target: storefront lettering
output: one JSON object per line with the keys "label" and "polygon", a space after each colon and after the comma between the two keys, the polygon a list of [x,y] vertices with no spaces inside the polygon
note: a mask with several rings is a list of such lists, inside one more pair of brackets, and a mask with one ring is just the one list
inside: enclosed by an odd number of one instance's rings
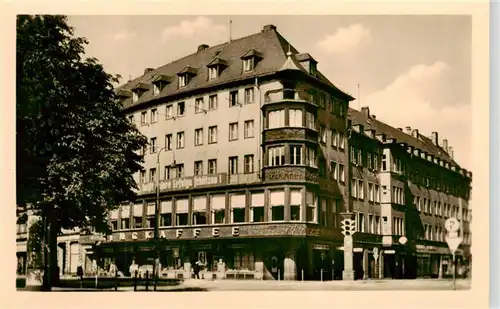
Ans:
{"label": "storefront lettering", "polygon": [[165,231],[161,231],[160,236],[162,238],[166,238],[166,236]]}
{"label": "storefront lettering", "polygon": [[145,233],[145,237],[146,239],[150,239],[153,238],[153,233],[150,231],[146,231]]}
{"label": "storefront lettering", "polygon": [[212,236],[217,237],[219,236],[219,228],[213,228],[212,231]]}
{"label": "storefront lettering", "polygon": [[200,234],[201,230],[202,229],[193,229],[193,237],[197,238]]}
{"label": "storefront lettering", "polygon": [[[187,189],[195,187],[211,186],[213,185],[224,184],[226,181],[225,173],[214,175],[204,175],[200,176],[188,177],[163,181],[160,184],[160,190],[173,190],[177,189],[178,190]],[[149,192],[149,188],[144,190]]]}
{"label": "storefront lettering", "polygon": [[183,232],[183,230],[182,229],[178,229],[177,231],[176,229],[176,237],[179,238],[182,236]]}
{"label": "storefront lettering", "polygon": [[132,238],[133,240],[137,240],[138,238],[137,232],[132,232]]}
{"label": "storefront lettering", "polygon": [[232,230],[232,235],[235,236],[239,236],[239,227],[233,227]]}
{"label": "storefront lettering", "polygon": [[125,240],[125,233],[120,233],[119,236],[120,241],[121,240]]}

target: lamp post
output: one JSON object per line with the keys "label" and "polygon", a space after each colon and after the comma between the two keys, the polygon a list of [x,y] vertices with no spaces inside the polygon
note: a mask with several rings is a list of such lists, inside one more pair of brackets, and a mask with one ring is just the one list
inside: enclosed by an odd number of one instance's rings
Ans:
{"label": "lamp post", "polygon": [[[160,155],[163,150],[168,149],[165,147],[163,147],[158,150],[156,164],[157,175],[156,180],[156,195],[155,206],[154,225],[155,259],[153,266],[153,271],[154,291],[156,291],[157,285],[157,280],[158,276],[157,271],[160,271],[156,268],[159,264],[159,221],[160,191]],[[174,156],[173,165],[175,165],[175,154]]]}

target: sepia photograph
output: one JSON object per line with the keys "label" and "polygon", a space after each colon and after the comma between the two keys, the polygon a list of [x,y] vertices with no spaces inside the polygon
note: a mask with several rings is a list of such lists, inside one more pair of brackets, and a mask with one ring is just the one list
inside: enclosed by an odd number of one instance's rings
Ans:
{"label": "sepia photograph", "polygon": [[[12,113],[3,112],[11,123],[12,178],[5,182],[5,203],[17,207],[2,217],[17,229],[6,239],[14,245],[5,251],[7,272],[14,274],[5,285],[22,295],[57,295],[54,305],[68,304],[60,293],[35,292],[101,292],[128,305],[156,303],[150,296],[126,297],[137,292],[175,292],[151,294],[172,307],[182,294],[198,307],[207,306],[199,295],[215,296],[219,308],[243,302],[239,308],[274,307],[262,293],[293,291],[300,303],[316,309],[335,305],[309,293],[310,301],[296,293],[332,292],[330,299],[343,298],[342,309],[351,301],[371,301],[366,292],[375,292],[389,304],[410,303],[401,293],[407,292],[440,308],[445,300],[431,293],[439,292],[463,306],[473,304],[471,292],[488,294],[488,221],[488,115],[488,105],[477,82],[484,44],[479,38],[477,12],[451,14],[427,13],[371,13],[361,10],[287,13],[269,2],[269,13],[234,13],[235,3],[222,10],[179,10],[92,12],[59,9],[17,11],[11,17],[12,35]],[[84,298],[76,302],[74,297],[65,298],[75,305],[107,307],[104,303],[89,304]],[[288,294],[272,299],[297,306]],[[227,294],[202,292],[252,292],[252,294]],[[386,305],[373,299],[374,307]]]}

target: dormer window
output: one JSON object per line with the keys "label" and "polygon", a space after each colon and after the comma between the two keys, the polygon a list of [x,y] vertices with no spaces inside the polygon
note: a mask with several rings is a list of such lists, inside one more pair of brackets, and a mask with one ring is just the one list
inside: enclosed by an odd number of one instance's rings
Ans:
{"label": "dormer window", "polygon": [[182,71],[177,74],[178,76],[179,88],[186,87],[190,81],[192,77],[194,77],[196,74],[196,70],[190,66],[186,66]]}
{"label": "dormer window", "polygon": [[317,72],[317,64],[315,62],[311,62],[310,65],[310,74],[314,76],[316,76]]}
{"label": "dormer window", "polygon": [[150,84],[143,82],[139,82],[132,90],[133,94],[132,95],[133,102],[135,102],[139,100],[149,89],[150,91]]}
{"label": "dormer window", "polygon": [[154,96],[159,95],[166,85],[170,83],[171,81],[171,77],[163,74],[159,75],[158,75],[152,80],[153,84],[153,94]]}
{"label": "dormer window", "polygon": [[124,89],[120,89],[122,90],[119,90],[116,96],[117,96],[118,100],[122,102],[122,103],[126,100],[133,96],[133,95],[132,91]]}
{"label": "dormer window", "polygon": [[254,49],[251,49],[241,57],[241,58],[243,62],[243,72],[246,72],[253,71],[258,63],[263,57],[263,55],[259,52]]}
{"label": "dormer window", "polygon": [[310,54],[306,53],[304,53],[296,55],[296,58],[303,67],[304,69],[308,71],[310,75],[315,76],[317,75],[317,62]]}
{"label": "dormer window", "polygon": [[217,55],[207,66],[209,75],[209,80],[212,80],[218,78],[222,72],[228,65],[227,61]]}

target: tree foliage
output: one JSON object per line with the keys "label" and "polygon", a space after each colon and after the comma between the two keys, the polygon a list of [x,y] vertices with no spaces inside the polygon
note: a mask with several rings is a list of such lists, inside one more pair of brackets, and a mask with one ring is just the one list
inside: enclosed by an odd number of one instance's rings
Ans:
{"label": "tree foliage", "polygon": [[122,106],[115,98],[113,84],[118,78],[106,73],[96,58],[85,58],[84,53],[87,42],[85,38],[76,37],[65,16],[17,16],[17,92],[16,111],[17,201],[18,205],[30,205],[37,215],[48,217],[57,228],[94,227],[100,232],[109,232],[106,220],[107,213],[121,203],[135,199],[133,189],[137,187],[132,175],[141,168],[142,158],[137,151],[146,144],[146,140],[122,113]]}

